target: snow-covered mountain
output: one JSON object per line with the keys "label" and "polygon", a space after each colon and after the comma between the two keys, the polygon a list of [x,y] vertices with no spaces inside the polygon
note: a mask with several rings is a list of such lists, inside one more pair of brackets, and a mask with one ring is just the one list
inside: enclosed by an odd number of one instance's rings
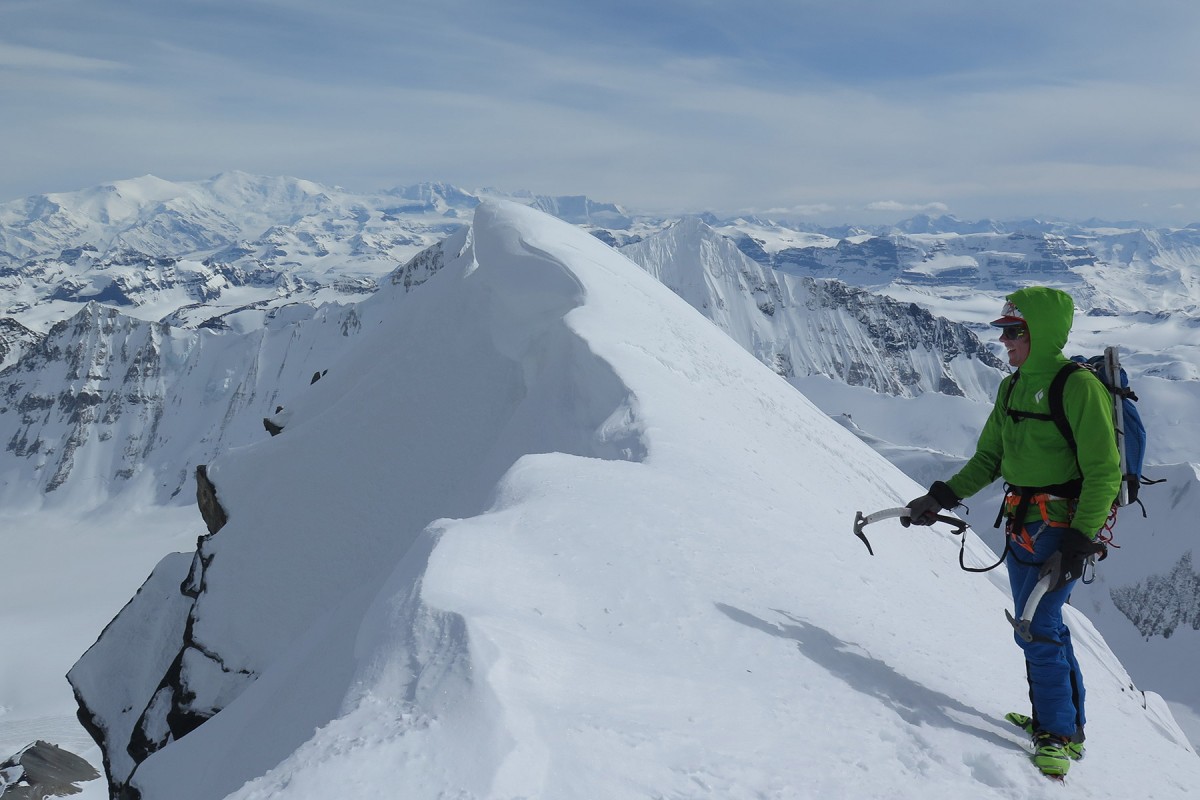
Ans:
{"label": "snow-covered mountain", "polygon": [[825,246],[787,247],[768,254],[757,241],[747,236],[739,237],[739,244],[746,253],[775,269],[796,274],[823,276],[833,275],[855,283],[880,284],[896,281],[919,285],[985,286],[990,289],[1010,291],[1024,284],[1031,275],[1074,284],[1082,282],[1071,269],[1093,264],[1095,257],[1085,248],[1071,244],[1061,237],[1050,234],[1013,233],[948,236],[935,234],[872,236],[839,239]]}
{"label": "snow-covered mountain", "polygon": [[1034,281],[1067,289],[1085,312],[1110,315],[1127,315],[1150,311],[1197,316],[1200,312],[1200,276],[1195,268],[1200,261],[1200,226],[1159,230],[1037,224],[1036,220],[1005,225],[989,221],[970,225],[943,217],[935,220],[924,217],[884,232],[849,235],[802,233],[774,222],[734,220],[719,224],[717,229],[737,242],[740,249],[757,262],[789,274],[836,277],[854,284],[878,289],[889,286],[957,295],[980,292],[1006,293]]}
{"label": "snow-covered mountain", "polygon": [[[131,316],[183,326],[220,325],[222,315],[235,309],[272,307],[290,301],[356,300],[373,290],[375,281],[463,224],[482,197],[505,196],[582,226],[613,246],[629,245],[663,229],[673,222],[581,196],[555,197],[428,183],[371,193],[356,193],[303,180],[228,172],[202,182],[168,182],[149,175],[75,192],[40,195],[0,204],[0,313],[40,332],[72,314],[63,304],[94,300],[120,306]],[[747,217],[721,221],[710,215],[703,218],[758,263],[791,274],[836,278],[865,287],[904,287],[917,292],[1001,292],[1033,280],[1071,287],[1084,311],[1123,314],[1146,311],[1194,313],[1200,306],[1200,287],[1194,268],[1200,248],[1200,226],[1168,230],[1028,221],[967,223],[950,216],[913,218],[890,229],[812,228]]]}
{"label": "snow-covered mountain", "polygon": [[[350,405],[368,353],[395,370],[479,367],[475,351],[451,353],[392,318],[422,307],[444,269],[481,270],[471,223],[479,203],[501,192],[427,184],[363,196],[302,181],[230,173],[205,182],[173,184],[150,177],[0,206],[0,518],[0,546],[12,563],[54,563],[54,541],[99,563],[119,551],[130,593],[146,573],[147,550],[189,544],[204,527],[196,514],[179,524],[173,514],[194,495],[196,467],[210,464],[215,479],[237,453],[279,446],[306,413],[341,416],[344,407],[315,411],[333,385]],[[1147,490],[1148,519],[1127,510],[1119,528],[1124,546],[1077,601],[1129,669],[1136,684],[1166,694],[1179,714],[1200,706],[1200,695],[1176,666],[1200,656],[1188,532],[1200,501],[1195,454],[1200,446],[1200,336],[1197,227],[1162,232],[1111,225],[916,219],[889,230],[803,228],[760,219],[654,218],[581,197],[547,198],[520,192],[510,198],[566,219],[633,260],[754,357],[925,486],[968,455],[1001,372],[987,326],[1008,287],[1042,282],[1068,289],[1081,307],[1071,342],[1081,353],[1120,343],[1150,429],[1152,473],[1167,474],[1169,483]],[[31,721],[33,674],[47,672],[36,653],[54,653],[50,674],[64,673],[116,608],[51,646],[6,649],[11,696],[0,695],[0,739],[18,747],[74,724]],[[516,285],[496,292],[503,302],[472,292],[446,294],[472,307],[463,310],[444,297],[436,308],[453,319],[502,318],[551,291],[519,271]],[[528,402],[555,420],[569,406],[591,427],[590,378],[578,376]],[[577,277],[615,256],[590,241],[548,235],[552,261]],[[0,585],[0,622],[21,631],[70,604],[3,616],[42,591],[11,579]],[[996,498],[974,498],[968,518],[988,539]],[[187,596],[164,602],[160,623],[170,628],[196,604]],[[703,408],[707,421],[742,431],[752,449],[763,431]],[[568,371],[580,369],[548,337],[541,356]],[[165,561],[152,584],[179,580],[188,557]],[[426,414],[447,401],[469,415],[477,402],[437,398],[429,391]],[[99,592],[101,581],[68,570],[73,589]],[[150,518],[171,520],[171,535],[133,528]],[[273,476],[253,490],[259,503],[281,491]],[[557,433],[546,431],[549,441],[521,446],[557,453]],[[456,484],[457,469],[443,465],[435,474],[444,484]],[[509,220],[523,246],[542,239]],[[269,440],[263,417],[282,424],[286,433]],[[129,734],[144,709],[118,714]],[[174,719],[207,713],[201,703],[172,713]],[[693,330],[654,305],[683,336]],[[664,357],[663,361],[701,381],[697,371]],[[377,408],[386,428],[405,425]],[[142,730],[148,741],[161,740],[162,728]],[[146,675],[165,665],[152,659],[141,665]],[[1098,670],[1120,670],[1101,657]]]}
{"label": "snow-covered mountain", "polygon": [[[376,280],[462,224],[454,211],[426,214],[418,201],[386,196],[361,197],[301,180],[228,173],[203,182],[173,183],[147,176],[78,192],[29,198],[0,206],[0,282],[5,314],[43,332],[86,302],[95,301],[115,306],[142,320],[168,322],[177,327],[228,327],[230,315],[242,312],[241,330],[255,328],[264,312],[289,302],[359,299],[376,289]],[[419,211],[397,226],[395,214],[408,208]]]}
{"label": "snow-covered mountain", "polygon": [[207,330],[180,330],[162,323],[140,321],[93,301],[68,320],[57,324],[15,364],[0,375],[0,428],[5,448],[0,460],[0,497],[11,506],[41,504],[37,494],[57,499],[56,505],[89,506],[119,493],[131,484],[142,484],[164,503],[190,485],[192,469],[227,448],[250,441],[263,430],[262,421],[280,392],[292,392],[310,379],[299,372],[309,368],[308,375],[326,365],[328,353],[306,338],[295,325],[299,318],[315,320],[309,332],[325,328],[331,333],[321,341],[332,347],[360,326],[353,308],[290,306],[272,314],[263,327],[245,334],[224,336]]}
{"label": "snow-covered mountain", "polygon": [[[0,247],[10,259],[37,259],[83,248],[102,258],[128,251],[167,258],[196,253],[219,253],[251,242],[261,253],[278,257],[287,253],[268,254],[266,246],[290,244],[306,255],[322,257],[321,244],[337,240],[341,256],[376,256],[404,232],[386,224],[386,216],[430,205],[423,200],[396,195],[390,207],[380,208],[381,196],[360,196],[300,179],[260,177],[232,171],[198,182],[169,182],[150,175],[74,192],[35,196],[0,205]],[[432,209],[437,219],[456,213],[450,207]]]}
{"label": "snow-covered mountain", "polygon": [[23,353],[35,345],[40,337],[33,331],[11,318],[0,318],[0,371],[16,362]]}
{"label": "snow-covered mountain", "polygon": [[[0,456],[0,498],[12,506],[42,504],[47,497],[57,506],[92,506],[136,484],[165,504],[191,485],[194,469],[225,450],[255,440],[264,430],[263,418],[276,415],[281,397],[293,397],[322,374],[348,340],[378,321],[370,316],[373,304],[287,304],[264,314],[259,325],[244,333],[229,330],[189,329],[139,320],[92,301],[30,345],[23,357],[0,375],[0,438],[6,445]],[[420,285],[442,265],[444,241],[420,253],[381,281],[405,293]]]}
{"label": "snow-covered mountain", "polygon": [[[418,292],[392,284],[364,303],[376,321],[347,347],[322,379],[295,395],[284,431],[219,457],[206,470],[227,520],[189,556],[169,555],[70,675],[92,727],[101,735],[113,784],[144,798],[311,798],[347,795],[433,797],[763,797],[1011,798],[1053,791],[1028,763],[1020,737],[1000,716],[1025,702],[1025,676],[1002,611],[1008,598],[993,582],[956,569],[954,536],[879,530],[874,559],[849,532],[853,509],[894,506],[919,488],[645,272],[579,230],[519,205],[488,202]],[[1067,779],[1095,798],[1187,797],[1200,777],[1200,762],[1155,694],[1140,692],[1082,614],[1067,613],[1089,682],[1089,756]],[[972,536],[971,556],[990,556]]]}
{"label": "snow-covered mountain", "polygon": [[[75,192],[42,195],[0,204],[0,317],[9,316],[41,332],[73,313],[68,306],[94,301],[116,306],[140,319],[187,327],[225,327],[231,314],[240,312],[239,329],[254,327],[245,311],[264,312],[285,303],[357,300],[375,290],[377,279],[462,226],[481,197],[499,193],[487,189],[471,193],[445,184],[429,183],[363,195],[294,178],[257,176],[232,171],[204,181],[170,182],[148,175]],[[618,206],[581,197],[552,197],[525,193],[517,199],[574,222],[620,233],[622,242],[636,237],[637,224]]]}
{"label": "snow-covered mountain", "polygon": [[[288,303],[267,311],[244,311],[224,316],[229,324],[196,329],[138,319],[91,300],[72,317],[57,324],[0,378],[0,497],[26,504],[39,502],[29,489],[52,495],[54,505],[93,505],[133,484],[144,485],[165,503],[189,486],[195,468],[224,450],[253,440],[280,403],[326,366],[346,340],[373,323],[370,303]],[[689,220],[627,247],[625,252],[715,322],[737,342],[784,377],[827,375],[848,384],[903,398],[933,392],[981,401],[990,397],[1001,376],[1001,363],[962,325],[937,318],[926,311],[832,281],[789,277],[764,268],[742,255],[732,243],[698,220]],[[380,282],[410,290],[439,270],[454,236],[419,253]]]}
{"label": "snow-covered mountain", "polygon": [[984,401],[992,397],[1005,366],[967,328],[930,314],[927,310],[849,286],[841,281],[791,276],[760,265],[743,254],[734,243],[697,218],[688,218],[663,232],[622,248],[621,252],[639,264],[783,377],[825,375],[851,386],[864,386],[887,395],[910,397],[930,391]]}

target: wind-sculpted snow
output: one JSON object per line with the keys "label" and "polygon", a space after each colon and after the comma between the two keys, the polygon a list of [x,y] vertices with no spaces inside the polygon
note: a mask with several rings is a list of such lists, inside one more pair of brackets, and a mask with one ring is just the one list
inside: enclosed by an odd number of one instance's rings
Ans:
{"label": "wind-sculpted snow", "polygon": [[[76,685],[112,682],[120,703],[138,715],[140,761],[128,785],[144,799],[371,797],[447,798],[836,797],[942,798],[1035,796],[1043,785],[1000,716],[1027,694],[1023,669],[1002,611],[1007,599],[989,580],[956,569],[957,540],[945,532],[880,528],[872,559],[848,529],[854,510],[895,506],[919,489],[646,272],[585,233],[518,204],[486,202],[466,231],[443,245],[440,267],[416,291],[392,281],[359,309],[363,325],[320,380],[296,393],[284,431],[217,457],[206,471],[229,518],[195,553],[180,637],[149,628],[114,660],[103,638],[71,674]],[[1089,677],[1091,758],[1081,779],[1093,798],[1128,798],[1148,786],[1137,765],[1155,759],[1155,796],[1183,798],[1200,777],[1200,763],[1166,713],[1129,690],[1129,677],[1082,617],[1069,612]],[[123,659],[171,665],[159,681],[124,676]],[[972,536],[967,555],[981,561],[992,557]]]}
{"label": "wind-sculpted snow", "polygon": [[[431,543],[426,528],[439,517],[468,516],[483,511],[500,476],[524,453],[550,451],[592,457],[634,459],[646,455],[626,393],[607,366],[565,329],[562,317],[582,301],[582,287],[570,272],[502,227],[477,229],[441,271],[451,274],[423,289],[422,302],[405,304],[402,280],[393,296],[379,296],[368,311],[390,303],[389,315],[364,334],[364,342],[300,397],[284,436],[245,451],[229,464],[220,459],[207,470],[231,522],[199,544],[189,585],[197,592],[172,670],[136,707],[146,709],[135,731],[143,758],[223,708],[300,640],[319,617],[351,592],[354,618],[366,614],[365,605],[396,564]],[[277,514],[280,502],[293,509],[305,508],[306,527],[320,534],[300,548],[290,546]],[[330,698],[308,698],[310,715],[333,714]],[[345,516],[348,507],[382,518],[359,527]],[[257,475],[270,475],[268,498],[251,488]],[[436,373],[413,367],[431,360],[446,368]],[[87,675],[103,667],[84,661],[76,672]],[[477,259],[505,266],[476,272]],[[314,414],[314,402],[331,406]],[[418,605],[413,613],[434,619]],[[307,735],[308,727],[286,733]]]}

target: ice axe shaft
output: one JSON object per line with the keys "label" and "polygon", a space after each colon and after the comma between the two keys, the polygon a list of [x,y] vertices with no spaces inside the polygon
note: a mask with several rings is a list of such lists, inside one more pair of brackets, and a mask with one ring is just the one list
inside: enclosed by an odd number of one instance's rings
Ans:
{"label": "ice axe shaft", "polygon": [[1061,552],[1055,552],[1045,562],[1039,574],[1039,579],[1026,601],[1020,618],[1016,620],[1006,608],[1005,613],[1008,620],[1020,638],[1027,643],[1033,642],[1035,638],[1030,629],[1031,623],[1040,602],[1044,596],[1058,581],[1061,569]]}
{"label": "ice axe shaft", "polygon": [[[863,530],[865,526],[885,519],[898,518],[911,518],[911,510],[907,507],[897,507],[878,511],[865,515],[857,511],[853,529],[856,536],[861,539],[871,555],[874,555],[872,547]],[[968,527],[966,522],[953,517],[942,515],[937,515],[934,520],[952,525],[955,529],[953,533],[960,536]]]}

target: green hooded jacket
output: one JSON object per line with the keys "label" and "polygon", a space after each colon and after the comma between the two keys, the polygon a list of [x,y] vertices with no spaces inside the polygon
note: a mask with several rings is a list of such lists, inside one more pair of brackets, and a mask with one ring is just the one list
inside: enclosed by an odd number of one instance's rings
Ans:
{"label": "green hooded jacket", "polygon": [[[1093,539],[1105,523],[1122,481],[1113,423],[1112,396],[1095,376],[1083,370],[1075,371],[1066,382],[1063,399],[1065,413],[1077,442],[1078,453],[1073,453],[1054,422],[1026,418],[1018,421],[1008,415],[1005,406],[1010,384],[1015,381],[1008,404],[1013,410],[1049,414],[1049,385],[1068,359],[1062,353],[1073,321],[1074,305],[1068,293],[1045,287],[1027,287],[1008,296],[1029,327],[1030,355],[1014,374],[1005,377],[999,388],[995,404],[979,438],[974,456],[946,483],[960,498],[970,497],[1000,477],[1013,486],[1051,486],[1082,477],[1084,483],[1073,516],[1067,501],[1053,501],[1046,510],[1052,520],[1067,523]],[[1040,510],[1033,505],[1026,521],[1042,518]]]}

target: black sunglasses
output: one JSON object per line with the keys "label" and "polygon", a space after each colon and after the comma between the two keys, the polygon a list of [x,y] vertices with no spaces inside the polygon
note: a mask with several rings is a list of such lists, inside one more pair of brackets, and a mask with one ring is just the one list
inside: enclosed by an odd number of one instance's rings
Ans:
{"label": "black sunglasses", "polygon": [[1000,339],[1005,340],[1017,340],[1024,337],[1029,333],[1025,326],[1015,325],[1003,328],[1000,334]]}

